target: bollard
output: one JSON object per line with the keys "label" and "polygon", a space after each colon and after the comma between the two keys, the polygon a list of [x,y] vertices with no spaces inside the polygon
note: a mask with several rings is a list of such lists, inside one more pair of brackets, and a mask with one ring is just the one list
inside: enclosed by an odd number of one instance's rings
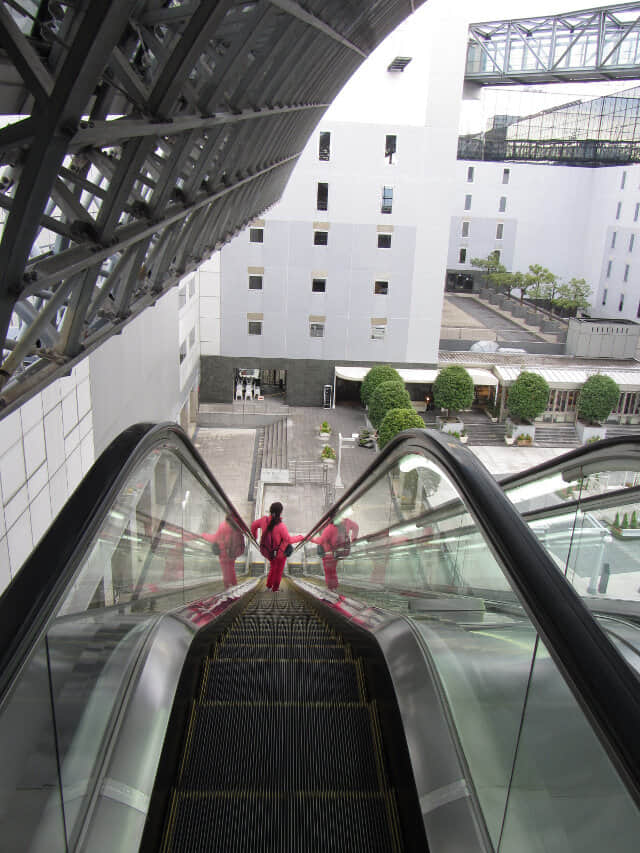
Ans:
{"label": "bollard", "polygon": [[606,593],[609,579],[610,575],[610,564],[606,562],[603,563],[603,567],[598,586],[598,593]]}

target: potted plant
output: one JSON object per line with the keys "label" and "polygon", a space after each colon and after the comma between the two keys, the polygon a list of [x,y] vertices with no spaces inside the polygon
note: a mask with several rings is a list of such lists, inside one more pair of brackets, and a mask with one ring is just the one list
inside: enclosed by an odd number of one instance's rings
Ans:
{"label": "potted plant", "polygon": [[517,446],[531,446],[533,440],[531,435],[527,433],[519,433],[516,439]]}
{"label": "potted plant", "polygon": [[[534,440],[535,434],[534,420],[542,414],[547,408],[550,390],[547,382],[541,375],[527,371],[523,371],[510,387],[507,402],[510,414],[520,421],[518,426],[524,434],[529,436],[530,444]],[[520,435],[518,435],[517,441],[520,445]]]}
{"label": "potted plant", "polygon": [[466,444],[468,440],[468,435],[467,431],[464,429],[460,432],[460,439],[461,443]]}
{"label": "potted plant", "polygon": [[464,367],[457,365],[451,365],[440,370],[433,385],[433,392],[434,402],[437,407],[447,410],[447,418],[443,420],[439,419],[440,427],[443,431],[451,433],[456,432],[460,433],[464,428],[464,423],[458,418],[454,416],[455,411],[470,408],[473,402],[474,394],[474,385],[472,377]]}
{"label": "potted plant", "polygon": [[509,422],[506,427],[505,432],[505,443],[510,446],[514,444],[515,438],[513,430],[513,425]]}
{"label": "potted plant", "polygon": [[323,447],[321,454],[321,458],[324,463],[331,465],[335,463],[336,457],[336,453],[334,449],[329,445]]}
{"label": "potted plant", "polygon": [[320,426],[319,431],[319,438],[323,440],[328,440],[330,436],[331,432],[331,428],[327,421],[323,421]]}
{"label": "potted plant", "polygon": [[605,438],[606,430],[603,425],[618,402],[620,390],[616,382],[608,376],[601,374],[597,374],[589,377],[581,389],[578,404],[578,419],[576,423],[576,429],[582,443],[586,443],[595,438]]}

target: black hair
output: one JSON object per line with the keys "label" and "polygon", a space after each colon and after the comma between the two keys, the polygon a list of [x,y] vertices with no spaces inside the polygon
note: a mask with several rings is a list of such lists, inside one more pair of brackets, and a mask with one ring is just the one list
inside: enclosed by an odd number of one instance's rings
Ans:
{"label": "black hair", "polygon": [[283,509],[282,503],[278,502],[273,502],[270,507],[269,510],[271,518],[267,527],[267,530],[270,531],[280,522]]}

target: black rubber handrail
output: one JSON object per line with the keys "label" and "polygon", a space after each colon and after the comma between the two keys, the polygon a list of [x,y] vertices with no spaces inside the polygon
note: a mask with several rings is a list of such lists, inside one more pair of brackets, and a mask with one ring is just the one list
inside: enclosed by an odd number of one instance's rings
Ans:
{"label": "black rubber handrail", "polygon": [[[607,638],[577,593],[561,574],[540,542],[499,485],[474,455],[457,441],[437,431],[416,429],[403,432],[392,439],[374,462],[305,538],[305,542],[350,503],[365,493],[372,479],[377,480],[381,472],[407,453],[417,453],[432,459],[447,474],[491,546],[528,615],[619,772],[636,804],[640,806],[640,739],[637,734],[640,717],[640,682],[635,673]],[[600,450],[615,446],[620,449],[621,443],[613,440]],[[630,442],[636,453],[640,450],[640,442]],[[581,453],[573,453],[566,456],[580,457]],[[549,466],[538,466],[546,472]]]}
{"label": "black rubber handrail", "polygon": [[71,578],[80,559],[133,470],[153,449],[161,445],[169,447],[182,457],[185,463],[191,462],[192,473],[204,475],[203,486],[226,507],[243,533],[253,542],[250,532],[191,441],[177,424],[169,423],[157,424],[141,423],[132,426],[123,432],[104,450],[68,500],[36,548],[0,597],[0,701],[11,683],[15,673],[37,638],[41,634]]}

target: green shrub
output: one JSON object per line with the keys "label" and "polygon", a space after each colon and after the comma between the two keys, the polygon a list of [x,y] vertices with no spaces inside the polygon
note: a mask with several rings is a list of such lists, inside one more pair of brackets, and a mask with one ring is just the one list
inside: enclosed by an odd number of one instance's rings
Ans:
{"label": "green shrub", "polygon": [[472,378],[464,367],[457,365],[452,365],[440,370],[433,386],[434,403],[438,407],[449,411],[469,408],[473,404],[474,392],[474,386]]}
{"label": "green shrub", "polygon": [[412,408],[409,395],[402,381],[394,381],[385,381],[379,384],[375,389],[369,401],[369,418],[374,427],[378,430],[388,411],[395,408],[406,409]]}
{"label": "green shrub", "polygon": [[617,512],[615,517],[614,519],[613,526],[617,528],[621,527],[620,526],[620,519],[619,512]]}
{"label": "green shrub", "polygon": [[331,446],[327,445],[323,449],[321,455],[322,459],[331,459],[336,460],[336,452]]}
{"label": "green shrub", "polygon": [[622,520],[621,528],[624,529],[628,529],[629,525],[628,514],[624,513]]}
{"label": "green shrub", "polygon": [[378,444],[380,448],[384,447],[393,436],[407,429],[416,428],[424,428],[424,422],[418,413],[412,408],[394,408],[387,411],[379,427]]}
{"label": "green shrub", "polygon": [[330,433],[331,432],[331,428],[327,421],[323,421],[320,426],[320,432],[326,433]]}
{"label": "green shrub", "polygon": [[362,402],[367,408],[373,392],[380,383],[386,381],[392,381],[403,382],[397,370],[389,365],[375,365],[367,373],[362,383],[360,393]]}
{"label": "green shrub", "polygon": [[587,421],[601,423],[605,422],[618,402],[620,391],[619,387],[615,381],[606,375],[598,374],[589,377],[581,389],[578,404],[578,416]]}
{"label": "green shrub", "polygon": [[638,525],[637,514],[635,510],[632,513],[631,518],[630,525],[632,529],[637,529]]}
{"label": "green shrub", "polygon": [[544,378],[538,374],[527,371],[523,371],[511,386],[509,390],[507,404],[511,414],[524,420],[532,421],[542,413],[547,407],[550,389]]}

